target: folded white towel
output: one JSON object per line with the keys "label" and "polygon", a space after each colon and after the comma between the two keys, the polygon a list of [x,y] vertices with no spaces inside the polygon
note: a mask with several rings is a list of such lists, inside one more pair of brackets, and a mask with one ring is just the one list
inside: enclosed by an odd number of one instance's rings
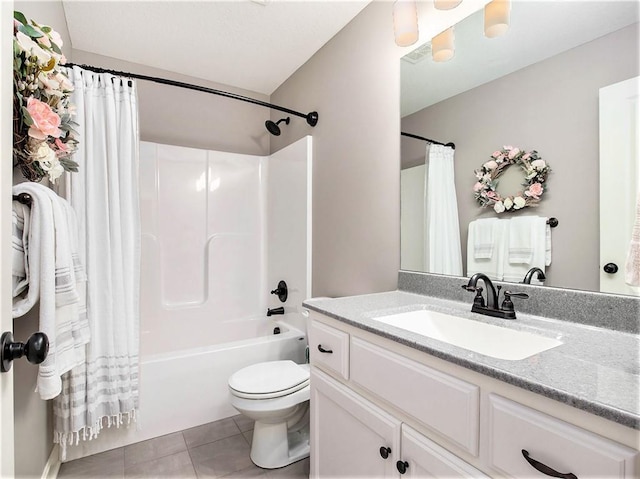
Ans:
{"label": "folded white towel", "polygon": [[625,282],[631,286],[640,286],[640,196],[639,194],[636,203],[636,212],[634,225],[632,231],[631,239],[625,267]]}
{"label": "folded white towel", "polygon": [[521,216],[521,217],[510,218],[509,229],[508,252],[508,262],[512,264],[530,264],[533,257],[533,247],[532,240],[535,216]]}
{"label": "folded white towel", "polygon": [[508,229],[508,220],[504,219],[495,219],[492,223],[493,252],[490,258],[475,259],[475,243],[476,227],[478,223],[474,221],[469,224],[469,232],[467,244],[467,277],[479,272],[486,274],[491,280],[502,280],[504,273],[505,251]]}
{"label": "folded white towel", "polygon": [[[511,282],[522,282],[529,269],[533,267],[539,267],[544,273],[547,259],[547,239],[548,231],[547,218],[535,216],[530,218],[530,240],[531,258],[529,263],[517,262],[515,263],[511,261],[510,250],[508,254],[508,258],[504,263],[504,280]],[[536,279],[532,279],[531,284],[543,284]],[[509,236],[514,230],[509,227],[508,232]],[[512,218],[511,222],[519,218]],[[507,242],[511,244],[510,237]]]}
{"label": "folded white towel", "polygon": [[473,230],[470,226],[470,239],[472,235],[472,239],[474,248],[474,259],[490,259],[494,253],[495,246],[494,239],[495,222],[499,220],[496,218],[489,218],[487,219],[481,219],[473,221],[474,225]]}
{"label": "folded white towel", "polygon": [[[61,392],[61,375],[84,360],[84,345],[88,340],[88,324],[82,322],[79,310],[79,297],[76,287],[75,270],[71,248],[69,211],[64,201],[48,188],[36,183],[27,182],[13,186],[13,194],[28,193],[32,198],[29,226],[27,263],[28,267],[28,288],[21,294],[13,299],[13,318],[24,315],[39,300],[40,304],[39,329],[48,336],[50,345],[48,357],[40,364],[37,382],[37,388],[42,399],[51,399]],[[78,338],[78,342],[83,344],[77,344],[74,338]]]}

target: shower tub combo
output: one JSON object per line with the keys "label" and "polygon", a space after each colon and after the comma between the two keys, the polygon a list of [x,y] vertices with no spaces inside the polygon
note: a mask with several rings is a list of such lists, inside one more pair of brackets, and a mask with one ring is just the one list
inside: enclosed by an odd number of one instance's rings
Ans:
{"label": "shower tub combo", "polygon": [[[104,429],[97,440],[83,442],[67,451],[69,460],[201,425],[239,414],[231,405],[228,380],[233,373],[251,364],[287,359],[299,363],[305,363],[306,330],[301,301],[310,296],[310,171],[311,138],[307,137],[267,157],[204,150],[145,142],[140,143],[141,269],[140,312],[140,403],[137,427]],[[269,293],[284,278],[289,286],[289,296],[285,303]],[[284,307],[284,315],[267,318],[267,308]]]}

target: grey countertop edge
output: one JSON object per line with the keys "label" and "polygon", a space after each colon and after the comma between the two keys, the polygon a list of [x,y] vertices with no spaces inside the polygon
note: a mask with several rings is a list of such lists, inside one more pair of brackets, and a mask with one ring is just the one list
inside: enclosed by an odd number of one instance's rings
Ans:
{"label": "grey countertop edge", "polygon": [[630,412],[597,402],[578,397],[571,394],[496,368],[449,353],[432,348],[382,330],[378,329],[331,312],[304,301],[302,306],[342,322],[415,349],[422,351],[430,355],[458,365],[504,382],[557,401],[636,430],[640,430],[640,417]]}

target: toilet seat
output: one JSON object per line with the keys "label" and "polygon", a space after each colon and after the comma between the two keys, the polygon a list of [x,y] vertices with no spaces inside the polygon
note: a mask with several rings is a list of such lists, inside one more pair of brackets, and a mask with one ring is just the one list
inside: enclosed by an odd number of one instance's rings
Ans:
{"label": "toilet seat", "polygon": [[309,386],[309,368],[295,363],[289,360],[258,363],[244,368],[238,371],[231,376],[228,383],[232,394],[237,397],[257,400],[278,398],[292,394]]}

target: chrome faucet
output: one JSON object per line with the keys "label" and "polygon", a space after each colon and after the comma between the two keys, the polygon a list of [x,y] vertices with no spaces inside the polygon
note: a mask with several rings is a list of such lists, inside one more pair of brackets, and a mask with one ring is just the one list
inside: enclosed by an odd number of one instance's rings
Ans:
{"label": "chrome faucet", "polygon": [[[498,305],[501,286],[495,287],[489,277],[482,273],[475,273],[469,280],[468,284],[462,286],[463,289],[476,293],[473,303],[471,311],[481,314],[508,319],[516,319],[515,309],[511,298],[514,297],[526,299],[529,297],[527,293],[513,293],[509,291],[504,291],[504,299],[500,308]],[[487,298],[485,304],[485,299],[482,294],[484,288],[477,286],[478,280],[482,280],[487,290]]]}
{"label": "chrome faucet", "polygon": [[544,273],[541,269],[537,267],[532,267],[526,274],[524,278],[523,283],[528,284],[530,284],[534,274],[537,273],[537,278],[539,281],[543,281],[547,279]]}

